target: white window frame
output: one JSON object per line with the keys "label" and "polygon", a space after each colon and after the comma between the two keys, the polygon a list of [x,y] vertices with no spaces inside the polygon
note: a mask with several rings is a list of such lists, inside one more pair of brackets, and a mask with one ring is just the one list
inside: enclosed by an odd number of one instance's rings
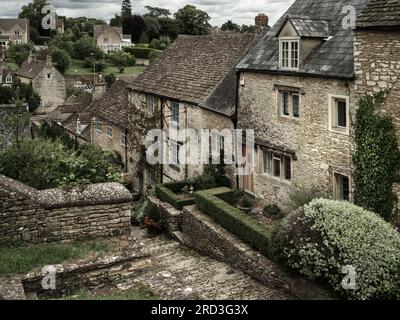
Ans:
{"label": "white window frame", "polygon": [[179,167],[180,165],[179,157],[180,145],[178,142],[174,141],[170,141],[170,165],[175,167]]}
{"label": "white window frame", "polygon": [[125,129],[121,129],[120,138],[121,145],[124,147],[126,147],[126,136]]}
{"label": "white window frame", "polygon": [[13,77],[11,75],[7,75],[6,78],[6,84],[11,84],[13,81]]}
{"label": "white window frame", "polygon": [[154,106],[155,100],[153,96],[151,95],[147,95],[146,98],[146,115],[151,116],[154,114]]}
{"label": "white window frame", "polygon": [[[177,129],[179,129],[180,113],[180,103],[175,101],[171,102],[171,127]],[[175,113],[174,113],[173,105],[177,105],[178,111],[177,109],[177,113]],[[177,114],[177,121],[174,119],[176,114]]]}
{"label": "white window frame", "polygon": [[102,125],[100,121],[98,119],[96,122],[96,131],[98,132],[102,132]]}
{"label": "white window frame", "polygon": [[[262,171],[263,175],[270,176],[271,176],[272,162],[272,152],[268,150],[260,148],[262,149],[260,149],[262,152]],[[268,157],[268,172],[264,169],[266,169],[266,160]]]}
{"label": "white window frame", "polygon": [[[334,198],[339,201],[347,201],[352,202],[352,180],[350,175],[335,171],[333,173],[333,184]],[[346,177],[348,178],[349,186],[348,185],[349,191],[349,198],[348,200],[342,199],[341,194],[340,186],[338,180],[341,177]]]}
{"label": "white window frame", "polygon": [[76,133],[79,135],[81,135],[82,131],[82,126],[80,121],[78,118],[76,128]]}
{"label": "white window frame", "polygon": [[[278,102],[279,114],[281,117],[290,118],[297,120],[301,117],[301,97],[300,90],[295,90],[285,89],[281,88],[283,89],[278,89],[278,96],[277,100]],[[295,95],[299,97],[299,101],[298,110],[299,115],[297,116],[294,115],[294,111],[293,96]],[[288,115],[284,115],[284,96],[286,92],[288,95]]]}
{"label": "white window frame", "polygon": [[[293,157],[287,154],[276,152],[272,150],[260,147],[260,149],[262,152],[262,174],[271,178],[278,181],[289,183],[291,183],[293,179]],[[286,173],[285,160],[287,157],[290,161],[290,179],[286,179],[285,174]],[[275,164],[274,160],[279,160],[279,173],[280,173],[279,177],[275,175]],[[268,157],[269,167],[268,165],[269,172],[265,172],[266,164],[266,157]]]}
{"label": "white window frame", "polygon": [[[339,95],[331,95],[330,93],[329,98],[329,115],[328,128],[330,132],[332,132],[345,135],[349,135],[350,133],[350,101],[349,96]],[[346,101],[346,127],[339,127],[337,124],[337,106],[336,101],[338,100],[342,100]]]}
{"label": "white window frame", "polygon": [[[300,59],[300,38],[296,37],[284,37],[279,39],[279,65],[280,69],[287,70],[297,70],[299,69]],[[297,43],[297,66],[292,66],[292,43]],[[283,43],[288,43],[288,66],[284,66],[283,63]]]}
{"label": "white window frame", "polygon": [[111,139],[113,138],[113,127],[109,125],[107,127],[107,137]]}

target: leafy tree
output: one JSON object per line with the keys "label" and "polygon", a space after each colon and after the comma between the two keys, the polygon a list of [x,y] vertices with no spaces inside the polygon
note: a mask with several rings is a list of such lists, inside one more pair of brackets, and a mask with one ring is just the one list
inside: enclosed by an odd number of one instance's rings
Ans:
{"label": "leafy tree", "polygon": [[161,27],[159,23],[159,19],[151,16],[144,16],[144,20],[146,27],[146,31],[145,31],[149,38],[149,40],[155,39],[160,37],[160,35]]}
{"label": "leafy tree", "polygon": [[74,57],[81,60],[94,55],[97,59],[102,58],[103,54],[97,46],[92,38],[88,36],[84,36],[76,42],[74,44]]}
{"label": "leafy tree", "polygon": [[25,18],[29,20],[30,25],[32,32],[30,33],[34,35],[33,41],[38,40],[38,36],[48,36],[51,34],[49,30],[44,30],[41,25],[43,16],[42,11],[43,7],[48,4],[48,0],[34,0],[26,5],[22,6],[21,11],[19,14],[19,18]]}
{"label": "leafy tree", "polygon": [[227,31],[240,32],[240,26],[235,23],[232,22],[232,20],[229,20],[221,26],[221,30],[223,31]]}
{"label": "leafy tree", "polygon": [[143,32],[146,28],[146,25],[142,16],[138,15],[135,15],[124,18],[123,23],[123,30],[124,34],[128,34],[131,35],[132,41],[136,43],[140,41],[140,38]]}
{"label": "leafy tree", "polygon": [[108,74],[105,76],[105,80],[107,87],[107,88],[111,88],[114,83],[115,83],[116,79],[116,77],[114,73],[110,73],[112,74]]}
{"label": "leafy tree", "polygon": [[210,16],[205,12],[196,8],[195,6],[191,5],[187,5],[177,11],[174,15],[180,29],[181,34],[190,35],[205,35],[209,34],[211,29],[211,25],[209,24]]}
{"label": "leafy tree", "polygon": [[171,39],[167,36],[163,36],[159,38],[161,39],[153,39],[149,45],[149,49],[150,48],[161,50],[165,50],[171,43]]}
{"label": "leafy tree", "polygon": [[60,49],[55,49],[52,54],[52,60],[55,64],[56,68],[63,74],[69,69],[71,63],[71,59],[67,52],[67,51]]}
{"label": "leafy tree", "polygon": [[30,112],[34,112],[41,104],[41,99],[39,95],[34,91],[32,85],[24,83],[23,83],[19,81],[13,86],[13,93],[14,97],[20,100],[24,103],[28,103],[29,110]]}
{"label": "leafy tree", "polygon": [[58,34],[49,42],[48,46],[53,49],[58,49],[65,50],[71,58],[72,57],[74,56],[74,40],[73,42],[74,35],[71,30],[68,30],[62,34]]}
{"label": "leafy tree", "polygon": [[115,15],[110,21],[110,26],[113,26],[122,27],[122,24],[123,20],[121,16],[116,14]]}
{"label": "leafy tree", "polygon": [[356,116],[355,135],[356,149],[353,159],[355,168],[354,172],[355,190],[355,203],[367,209],[377,213],[386,219],[390,218],[392,214],[396,199],[393,189],[393,184],[398,181],[398,174],[400,167],[400,154],[397,141],[395,128],[390,118],[381,115],[377,112],[385,100],[385,92],[380,92],[373,95],[368,95],[361,98],[358,103],[358,107]]}
{"label": "leafy tree", "polygon": [[255,33],[256,31],[256,26],[252,25],[247,25],[243,24],[240,31],[243,33]]}
{"label": "leafy tree", "polygon": [[11,88],[7,86],[0,86],[0,104],[7,104],[11,103],[11,102],[13,98],[13,92],[12,88]]}
{"label": "leafy tree", "polygon": [[130,0],[123,0],[121,10],[121,16],[124,18],[132,16],[132,5]]}
{"label": "leafy tree", "polygon": [[136,64],[136,60],[135,57],[130,54],[131,53],[120,51],[122,52],[117,52],[113,54],[112,53],[109,57],[110,62],[112,62],[115,66],[120,67],[126,67],[133,66]]}
{"label": "leafy tree", "polygon": [[167,36],[171,39],[175,40],[179,34],[179,27],[177,22],[175,19],[168,17],[162,17],[158,19],[158,22],[160,26],[160,35]]}
{"label": "leafy tree", "polygon": [[26,44],[14,44],[10,45],[7,52],[7,56],[14,62],[19,66],[21,66],[28,58],[30,54],[33,50],[33,45],[30,43]]}
{"label": "leafy tree", "polygon": [[170,10],[162,8],[149,6],[145,6],[145,9],[149,10],[147,11],[149,12],[144,15],[146,17],[158,18],[165,17],[169,17],[171,14]]}

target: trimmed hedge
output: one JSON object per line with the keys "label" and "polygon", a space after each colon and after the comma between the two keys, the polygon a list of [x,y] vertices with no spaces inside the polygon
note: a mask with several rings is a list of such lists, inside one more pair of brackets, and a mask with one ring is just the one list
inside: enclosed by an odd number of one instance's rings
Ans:
{"label": "trimmed hedge", "polygon": [[160,185],[156,185],[155,189],[157,197],[162,201],[166,202],[170,204],[178,210],[182,210],[183,207],[195,204],[194,198],[185,198],[181,195],[177,195],[176,193],[181,192],[182,188],[183,188],[188,184],[185,182],[177,182],[175,183],[168,183]]}
{"label": "trimmed hedge", "polygon": [[249,245],[268,257],[271,234],[271,230],[256,221],[248,216],[240,210],[222,199],[223,198],[229,200],[234,196],[234,191],[225,187],[196,192],[195,195],[195,202],[199,209],[210,216],[219,224],[226,229],[234,234]]}
{"label": "trimmed hedge", "polygon": [[[340,294],[351,299],[400,299],[400,235],[392,226],[377,215],[351,203],[320,199],[315,199],[311,203],[289,215],[282,223],[281,227],[273,232],[272,241],[275,248],[271,248],[271,253],[276,254],[276,258],[287,266],[312,280],[318,280],[328,285]],[[349,265],[355,268],[355,290],[345,290],[341,285],[345,276],[342,272],[342,268]]]}
{"label": "trimmed hedge", "polygon": [[123,51],[130,53],[132,56],[133,54],[135,58],[144,59],[150,59],[150,54],[153,52],[161,53],[162,51],[150,48],[136,47],[127,47],[123,49],[125,50]]}

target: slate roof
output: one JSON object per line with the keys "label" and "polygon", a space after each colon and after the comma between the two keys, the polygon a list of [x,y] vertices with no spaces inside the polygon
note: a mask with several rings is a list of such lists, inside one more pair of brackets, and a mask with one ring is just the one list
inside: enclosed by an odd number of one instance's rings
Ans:
{"label": "slate roof", "polygon": [[85,109],[84,113],[90,113],[92,117],[98,117],[120,127],[126,128],[128,124],[128,118],[129,114],[128,109],[128,93],[126,89],[129,83],[123,80],[117,80],[109,90],[101,97],[95,100],[89,107]]}
{"label": "slate roof", "polygon": [[18,75],[26,78],[33,79],[44,69],[47,63],[46,61],[41,61],[33,59],[32,61],[27,60],[24,62],[20,68],[17,73]]}
{"label": "slate roof", "polygon": [[18,25],[25,31],[27,31],[29,24],[29,20],[27,19],[0,19],[0,30],[9,31],[17,24]]}
{"label": "slate roof", "polygon": [[304,18],[289,18],[293,26],[296,30],[300,37],[310,37],[325,38],[329,36],[329,22],[324,20],[316,20]]}
{"label": "slate roof", "polygon": [[234,71],[235,66],[246,53],[253,43],[254,35],[250,34],[222,34],[218,35],[198,36],[188,36],[182,35],[151,64],[146,69],[129,87],[135,91],[156,95],[167,98],[202,106],[211,110],[230,116],[234,113],[236,101],[236,75]]}
{"label": "slate roof", "polygon": [[368,4],[357,18],[357,28],[384,27],[400,27],[400,0],[370,0]]}
{"label": "slate roof", "polygon": [[[344,6],[353,5],[358,13],[367,5],[368,0],[296,0],[293,4],[274,26],[236,67],[240,70],[262,71],[289,74],[301,74],[349,79],[354,77],[354,33],[352,29],[344,30],[342,27],[342,20],[345,15],[341,13]],[[310,54],[300,66],[299,71],[284,71],[279,69],[279,41],[276,36],[279,32],[288,18],[300,19],[302,24],[309,19],[316,20],[321,20],[329,22],[329,40],[326,41]],[[323,24],[322,23],[318,25],[319,29]]]}
{"label": "slate roof", "polygon": [[106,25],[95,25],[94,28],[94,39],[97,40],[97,39],[106,29],[110,29],[114,31],[115,33],[121,37],[122,37],[122,35],[123,31],[121,27],[112,26]]}

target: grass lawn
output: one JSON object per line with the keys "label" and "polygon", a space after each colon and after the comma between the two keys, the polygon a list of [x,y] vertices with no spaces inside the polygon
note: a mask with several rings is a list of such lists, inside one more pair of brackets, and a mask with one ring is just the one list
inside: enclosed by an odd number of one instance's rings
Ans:
{"label": "grass lawn", "polygon": [[[120,74],[118,69],[117,67],[110,64],[106,63],[106,67],[104,71],[103,70],[103,74],[111,74],[111,73],[123,75],[138,75],[142,73],[144,71],[145,67],[141,66],[125,67],[125,70],[123,74]],[[84,68],[83,65],[84,62],[80,60],[72,59],[70,68],[67,70],[66,74],[69,75],[91,75],[93,74],[93,70],[89,68]]]}
{"label": "grass lawn", "polygon": [[81,291],[75,295],[62,298],[61,300],[154,300],[158,298],[154,297],[148,288],[144,286],[142,286],[136,290],[118,291],[113,290],[109,292],[99,293],[91,293],[87,291]]}
{"label": "grass lawn", "polygon": [[17,247],[0,247],[0,275],[8,274],[25,273],[30,271],[36,268],[54,264],[59,264],[67,260],[83,258],[107,251],[111,249],[111,245],[105,241],[87,241],[85,242],[76,242],[68,244],[55,244],[53,243],[39,244]]}

